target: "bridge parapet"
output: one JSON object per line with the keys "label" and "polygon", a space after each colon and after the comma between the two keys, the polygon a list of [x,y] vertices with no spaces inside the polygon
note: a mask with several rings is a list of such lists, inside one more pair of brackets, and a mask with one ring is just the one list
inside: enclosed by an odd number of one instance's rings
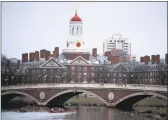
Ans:
{"label": "bridge parapet", "polygon": [[146,91],[144,90],[156,91],[160,91],[167,92],[167,86],[159,85],[149,85],[131,84],[124,85],[120,84],[95,84],[97,83],[93,84],[53,84],[50,83],[46,84],[37,84],[31,85],[33,84],[29,85],[18,85],[6,86],[1,88],[2,90],[17,89],[35,88],[60,88],[58,89],[65,88],[76,88],[76,89],[78,88],[91,89],[89,88],[94,89],[98,89],[96,88],[101,89],[107,88],[122,89],[139,90],[143,90]]}

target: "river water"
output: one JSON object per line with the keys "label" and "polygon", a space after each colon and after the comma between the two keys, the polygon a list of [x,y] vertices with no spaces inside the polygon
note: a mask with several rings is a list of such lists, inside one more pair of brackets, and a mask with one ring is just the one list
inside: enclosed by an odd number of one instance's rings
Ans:
{"label": "river water", "polygon": [[18,113],[20,112],[3,111],[2,114],[2,120],[148,120],[148,119],[133,112],[126,112],[111,108],[99,107],[79,107],[75,109],[77,110],[77,112],[63,113],[49,113],[46,111],[45,110],[41,112],[40,111],[32,112]]}

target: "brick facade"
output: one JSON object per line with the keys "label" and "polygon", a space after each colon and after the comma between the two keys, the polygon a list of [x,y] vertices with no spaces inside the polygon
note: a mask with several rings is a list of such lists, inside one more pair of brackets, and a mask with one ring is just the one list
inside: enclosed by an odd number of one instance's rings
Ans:
{"label": "brick facade", "polygon": [[65,59],[70,60],[72,60],[79,56],[83,57],[84,59],[89,60],[89,54],[77,54],[73,53],[75,54],[63,54],[65,55]]}

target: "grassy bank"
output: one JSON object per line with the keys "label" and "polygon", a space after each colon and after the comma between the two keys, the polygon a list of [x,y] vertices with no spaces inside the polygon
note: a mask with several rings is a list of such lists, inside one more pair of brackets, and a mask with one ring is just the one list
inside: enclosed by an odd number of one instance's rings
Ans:
{"label": "grassy bank", "polygon": [[137,113],[148,114],[157,114],[161,116],[167,116],[168,114],[167,101],[163,99],[160,99],[156,97],[149,97],[151,98],[146,98],[136,103],[134,106],[135,111],[139,112]]}

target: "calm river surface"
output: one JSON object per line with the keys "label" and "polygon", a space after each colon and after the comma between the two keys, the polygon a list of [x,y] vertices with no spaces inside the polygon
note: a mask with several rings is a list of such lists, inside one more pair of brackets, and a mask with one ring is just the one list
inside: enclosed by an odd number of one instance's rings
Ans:
{"label": "calm river surface", "polygon": [[39,111],[33,112],[27,112],[23,113],[7,111],[2,112],[2,120],[146,120],[148,119],[144,117],[136,114],[133,112],[124,112],[116,109],[101,107],[78,107],[76,113],[48,113],[48,112],[44,110],[43,112],[37,112]]}

